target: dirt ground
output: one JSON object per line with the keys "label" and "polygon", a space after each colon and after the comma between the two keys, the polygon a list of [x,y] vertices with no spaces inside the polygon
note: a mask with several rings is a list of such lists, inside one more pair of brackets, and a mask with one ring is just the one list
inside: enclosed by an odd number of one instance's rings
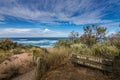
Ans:
{"label": "dirt ground", "polygon": [[33,70],[32,59],[32,55],[28,53],[24,53],[20,54],[14,55],[9,58],[0,64],[0,80],[2,76],[3,77],[9,77],[4,80],[9,80],[9,78],[14,77],[17,75],[20,75],[30,71]]}
{"label": "dirt ground", "polygon": [[[53,69],[52,69],[45,73],[45,74],[42,78],[41,80],[116,80],[118,80],[114,78],[114,79],[111,78],[111,76],[109,76],[109,74],[107,74],[106,74],[101,71],[94,69],[79,65],[74,65],[71,60],[72,59],[69,59],[65,61],[64,64],[61,65]],[[21,65],[24,67],[20,68],[20,70],[21,74],[18,75],[13,77],[13,78],[7,80],[34,80],[35,74],[35,68],[32,67],[31,64],[32,66],[31,62],[32,58],[31,54],[26,53],[22,53],[24,54],[15,55],[11,57],[7,60],[5,61],[1,64],[0,65],[0,70],[2,70],[13,64],[16,65],[22,66]],[[110,74],[110,75],[112,74],[110,72]]]}
{"label": "dirt ground", "polygon": [[71,61],[66,62],[64,65],[62,65],[59,67],[46,73],[43,78],[43,80],[109,80],[107,76],[102,73],[101,71],[93,69],[83,66],[78,65],[74,65]]}
{"label": "dirt ground", "polygon": [[[58,67],[54,69],[50,70],[47,72],[46,73],[42,78],[41,80],[110,80],[108,76],[106,75],[108,74],[102,74],[104,73],[98,70],[86,67],[85,66],[75,65],[69,60],[68,59],[65,63]],[[31,71],[23,75],[19,76],[16,78],[10,79],[13,80],[34,80],[35,74],[34,75],[35,71],[34,69],[33,71]]]}

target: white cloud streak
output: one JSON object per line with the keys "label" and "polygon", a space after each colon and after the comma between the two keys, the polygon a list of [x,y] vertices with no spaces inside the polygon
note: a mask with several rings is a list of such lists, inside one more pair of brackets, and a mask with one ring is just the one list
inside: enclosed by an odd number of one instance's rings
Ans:
{"label": "white cloud streak", "polygon": [[54,31],[47,28],[46,29],[34,28],[2,28],[4,29],[0,29],[0,33],[1,31],[0,36],[1,37],[24,37],[22,36],[27,37],[49,37],[47,36],[52,37],[67,37],[68,35],[68,33],[59,31]]}
{"label": "white cloud streak", "polygon": [[8,29],[4,29],[2,30],[3,34],[13,34],[11,33],[15,34],[18,33],[16,34],[23,33],[27,33],[31,31],[31,29],[27,29],[26,27],[26,29],[14,28],[6,28]]}

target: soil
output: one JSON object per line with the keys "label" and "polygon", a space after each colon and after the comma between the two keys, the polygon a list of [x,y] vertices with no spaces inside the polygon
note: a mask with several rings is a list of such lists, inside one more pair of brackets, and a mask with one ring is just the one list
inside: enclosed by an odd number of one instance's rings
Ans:
{"label": "soil", "polygon": [[[46,72],[42,78],[40,79],[43,80],[116,80],[119,78],[115,79],[116,78],[112,79],[110,75],[112,74],[110,73],[107,74],[102,72],[102,71],[87,67],[80,65],[73,64],[70,58],[69,58],[59,66]],[[15,76],[12,78],[7,80],[34,80],[35,76],[35,68],[32,67],[31,65],[32,65],[31,63],[32,57],[31,55],[27,53],[22,53],[24,54],[15,55],[11,57],[9,57],[11,58],[5,61],[1,64],[0,65],[0,69],[5,68],[3,67],[8,67],[10,65],[14,63],[16,65],[23,65],[24,68],[21,69],[21,72],[22,74]]]}

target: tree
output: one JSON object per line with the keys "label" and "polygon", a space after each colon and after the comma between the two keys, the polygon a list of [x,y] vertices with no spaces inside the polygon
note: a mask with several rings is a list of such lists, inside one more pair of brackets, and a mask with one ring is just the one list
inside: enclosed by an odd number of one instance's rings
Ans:
{"label": "tree", "polygon": [[117,32],[114,34],[113,34],[109,37],[109,41],[110,41],[112,45],[114,45],[118,48],[120,49],[120,32],[119,31]]}
{"label": "tree", "polygon": [[100,39],[104,40],[105,38],[105,36],[107,28],[105,27],[95,27],[95,36],[97,41],[101,40]]}
{"label": "tree", "polygon": [[75,39],[79,37],[79,33],[74,31],[72,31],[71,33],[70,31],[69,38],[69,39],[73,41],[73,43]]}
{"label": "tree", "polygon": [[105,27],[100,27],[92,25],[93,26],[87,26],[83,27],[84,32],[82,36],[80,38],[81,42],[84,42],[82,43],[89,45],[87,46],[92,46],[92,45],[97,43],[98,42],[102,39],[103,41],[105,39],[106,29]]}

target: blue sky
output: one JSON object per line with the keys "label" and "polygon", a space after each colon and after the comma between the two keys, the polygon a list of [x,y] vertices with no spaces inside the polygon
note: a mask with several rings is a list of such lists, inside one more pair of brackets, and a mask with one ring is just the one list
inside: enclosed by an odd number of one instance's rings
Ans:
{"label": "blue sky", "polygon": [[72,30],[77,31],[81,34],[83,33],[82,27],[86,25],[90,25],[93,24],[101,26],[104,26],[108,28],[107,34],[116,33],[114,32],[118,31],[118,27],[120,24],[120,0],[0,0],[0,37],[66,37]]}

